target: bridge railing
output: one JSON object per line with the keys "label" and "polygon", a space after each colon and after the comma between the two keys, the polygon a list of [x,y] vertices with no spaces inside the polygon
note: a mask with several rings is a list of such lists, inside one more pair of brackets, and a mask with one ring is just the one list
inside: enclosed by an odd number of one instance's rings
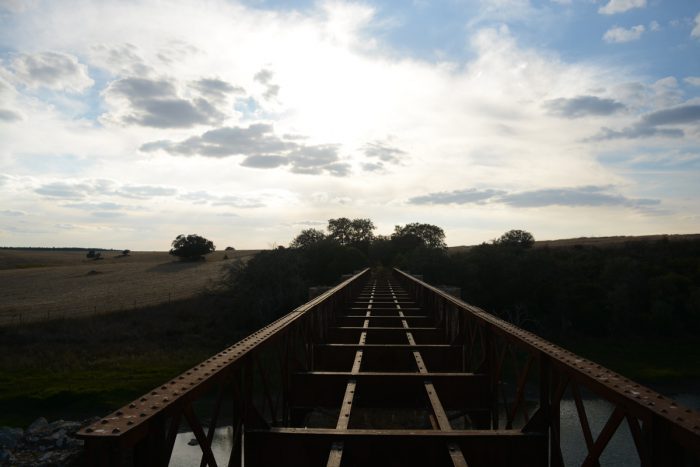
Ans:
{"label": "bridge railing", "polygon": [[[396,276],[422,307],[434,310],[449,342],[464,349],[464,370],[489,374],[491,401],[490,413],[481,419],[481,428],[493,429],[504,428],[548,432],[550,441],[550,465],[556,467],[565,465],[561,430],[562,401],[567,391],[573,403],[585,451],[583,466],[597,466],[603,454],[615,448],[609,443],[623,423],[627,424],[641,466],[673,466],[700,465],[700,413],[684,407],[664,396],[600,365],[581,357],[442,291],[396,268]],[[608,402],[613,408],[600,431],[593,429],[582,393],[586,393]]]}
{"label": "bridge railing", "polygon": [[177,435],[184,420],[194,434],[201,451],[201,465],[218,465],[212,448],[216,427],[226,425],[232,430],[232,439],[225,465],[234,466],[241,465],[243,428],[265,428],[289,423],[290,376],[297,370],[308,370],[313,360],[313,344],[324,340],[333,311],[344,306],[357,294],[369,271],[367,269],[352,276],[340,284],[226,349],[79,432],[79,437],[85,441],[85,466],[167,466],[170,461]]}

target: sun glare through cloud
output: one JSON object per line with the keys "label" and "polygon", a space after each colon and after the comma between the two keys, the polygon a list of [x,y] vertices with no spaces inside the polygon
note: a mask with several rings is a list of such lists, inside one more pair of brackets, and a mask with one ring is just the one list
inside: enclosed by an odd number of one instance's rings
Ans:
{"label": "sun glare through cloud", "polygon": [[0,3],[0,244],[7,246],[91,246],[163,250],[177,232],[204,232],[219,245],[233,239],[241,249],[289,243],[301,222],[322,222],[337,216],[372,218],[381,233],[390,233],[394,225],[421,220],[444,227],[449,245],[481,243],[514,226],[526,228],[542,239],[602,235],[698,232],[700,221],[700,31],[700,4],[681,1],[670,6],[639,0],[592,2],[539,1],[387,2],[296,2],[211,0],[204,2],[99,1]]}

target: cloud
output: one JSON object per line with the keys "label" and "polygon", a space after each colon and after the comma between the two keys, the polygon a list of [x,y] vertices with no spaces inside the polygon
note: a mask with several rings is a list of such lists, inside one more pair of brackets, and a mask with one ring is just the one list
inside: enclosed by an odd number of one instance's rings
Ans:
{"label": "cloud", "polygon": [[271,70],[267,69],[262,69],[254,76],[254,80],[262,84],[266,88],[263,94],[264,98],[269,100],[277,97],[280,88],[279,85],[273,84],[272,81],[274,74]]}
{"label": "cloud", "polygon": [[700,122],[700,105],[686,105],[678,106],[673,108],[665,109],[653,112],[646,115],[642,118],[642,123],[650,126],[688,124],[696,122]]}
{"label": "cloud", "polygon": [[602,39],[609,43],[626,43],[640,39],[645,30],[645,25],[638,25],[627,29],[616,26],[606,31]]}
{"label": "cloud", "polygon": [[[115,110],[102,119],[107,120],[114,120],[120,123],[129,125],[133,124],[158,128],[187,128],[200,124],[214,124],[222,120],[226,116],[206,98],[201,96],[183,97],[178,92],[174,81],[166,79],[156,79],[132,77],[117,80],[111,83],[104,94],[106,99]],[[194,83],[198,90],[203,86],[210,91],[213,87],[211,82],[208,87],[200,81]]]}
{"label": "cloud", "polygon": [[303,174],[316,174],[327,173],[338,176],[348,175],[350,168],[348,164],[341,162],[338,154],[339,146],[331,144],[319,145],[309,145],[283,139],[275,134],[273,125],[265,123],[258,123],[243,127],[224,127],[208,131],[199,136],[194,136],[180,142],[162,140],[143,144],[140,149],[145,152],[163,150],[171,155],[222,158],[234,156],[246,156],[241,165],[248,167],[267,169],[290,165],[291,172]]}
{"label": "cloud", "polygon": [[700,86],[700,77],[686,77],[684,80],[686,83],[692,86]]}
{"label": "cloud", "polygon": [[584,186],[582,187],[552,188],[509,193],[501,190],[487,189],[470,189],[431,193],[409,199],[409,204],[424,205],[472,204],[504,204],[518,208],[546,207],[555,205],[572,207],[591,206],[595,207],[606,206],[621,206],[644,209],[650,206],[659,204],[659,200],[651,199],[631,199],[614,192],[611,186]]}
{"label": "cloud", "polygon": [[5,216],[12,217],[16,217],[25,216],[27,212],[22,211],[12,210],[2,210],[1,212],[0,210],[0,215]]}
{"label": "cloud", "polygon": [[610,0],[606,5],[599,8],[598,13],[603,14],[610,15],[618,13],[622,13],[635,8],[642,8],[646,7],[646,0]]}
{"label": "cloud", "polygon": [[498,201],[514,207],[543,207],[555,205],[575,207],[586,206],[615,206],[642,207],[659,204],[659,200],[649,199],[631,199],[611,191],[611,187],[601,186],[585,186],[583,187],[543,189],[513,193],[501,197]]}
{"label": "cloud", "polygon": [[551,114],[568,118],[578,118],[588,116],[605,116],[610,115],[625,109],[625,105],[612,99],[593,96],[579,96],[574,98],[560,98],[546,101],[544,105],[548,109]]}
{"label": "cloud", "polygon": [[22,115],[14,111],[7,109],[0,109],[0,121],[7,122],[11,122],[18,121],[22,120]]}
{"label": "cloud", "polygon": [[700,13],[698,13],[694,20],[695,25],[691,32],[691,37],[699,37],[700,39]]}
{"label": "cloud", "polygon": [[429,204],[433,205],[456,204],[482,203],[492,199],[497,196],[504,195],[506,192],[498,190],[487,189],[483,190],[477,189],[465,189],[446,192],[436,192],[425,195],[414,197],[408,200],[410,204],[425,205]]}
{"label": "cloud", "polygon": [[602,128],[600,133],[594,137],[589,139],[588,141],[598,141],[620,139],[634,139],[656,137],[682,138],[685,134],[683,130],[679,129],[661,129],[653,127],[649,127],[640,125],[637,125],[619,130],[614,130],[606,127]]}
{"label": "cloud", "polygon": [[90,64],[119,75],[125,75],[145,77],[154,73],[154,69],[146,63],[141,54],[141,49],[130,43],[112,45],[100,44],[93,45],[90,49]]}
{"label": "cloud", "polygon": [[289,163],[286,157],[280,156],[252,155],[254,156],[249,156],[244,159],[241,165],[248,167],[259,168],[275,168]]}
{"label": "cloud", "polygon": [[68,54],[53,52],[45,52],[32,54],[21,54],[14,58],[11,64],[14,79],[30,89],[36,89],[42,87],[58,91],[77,92],[83,92],[94,84],[88,73],[87,66],[80,63],[76,57]]}
{"label": "cloud", "polygon": [[94,188],[88,184],[82,183],[53,182],[45,184],[36,189],[35,192],[43,196],[51,198],[70,199],[81,199],[94,192]]}
{"label": "cloud", "polygon": [[245,94],[245,90],[241,87],[232,85],[229,83],[219,79],[209,78],[203,78],[196,81],[191,86],[199,91],[208,97],[215,99],[222,99],[231,94]]}
{"label": "cloud", "polygon": [[653,32],[657,32],[661,30],[661,27],[657,20],[652,20],[649,24],[649,30]]}
{"label": "cloud", "polygon": [[117,210],[124,208],[125,206],[120,204],[109,202],[84,202],[82,203],[74,203],[66,204],[63,206],[71,208],[91,211],[102,210],[108,211]]}
{"label": "cloud", "polygon": [[172,196],[176,194],[177,190],[173,188],[157,186],[139,185],[127,185],[118,189],[115,193],[121,196],[129,198],[144,199],[161,196]]}
{"label": "cloud", "polygon": [[196,155],[219,158],[237,155],[278,155],[283,152],[297,147],[296,143],[283,141],[274,132],[272,124],[259,123],[252,124],[247,127],[223,127],[208,131],[199,136],[194,136],[178,143],[162,140],[141,145],[141,150],[147,152],[161,149],[173,155],[191,156]]}
{"label": "cloud", "polygon": [[160,196],[173,196],[178,192],[174,188],[146,185],[119,185],[112,181],[108,180],[84,180],[75,182],[56,182],[46,183],[35,189],[35,193],[39,194],[45,197],[70,200],[81,200],[88,197],[103,196],[111,197],[114,196],[133,199],[148,199]]}
{"label": "cloud", "polygon": [[227,206],[239,208],[256,208],[265,207],[265,205],[261,199],[255,198],[250,198],[235,196],[226,196],[217,199],[211,203],[214,206]]}
{"label": "cloud", "polygon": [[406,155],[406,152],[396,147],[393,147],[384,142],[377,141],[367,143],[364,147],[364,154],[369,158],[375,158],[387,163],[399,163],[402,156]]}
{"label": "cloud", "polygon": [[288,158],[292,166],[292,172],[304,174],[319,174],[325,171],[334,175],[341,176],[347,175],[350,169],[349,164],[339,163],[338,149],[338,145],[317,145],[315,146],[301,146],[288,154]]}
{"label": "cloud", "polygon": [[683,137],[685,133],[682,129],[676,128],[658,128],[669,125],[686,125],[700,122],[700,105],[692,104],[686,104],[649,113],[643,116],[640,120],[630,127],[619,130],[614,130],[607,128],[603,128],[600,134],[590,139],[592,140],[633,139],[656,136],[678,138]]}

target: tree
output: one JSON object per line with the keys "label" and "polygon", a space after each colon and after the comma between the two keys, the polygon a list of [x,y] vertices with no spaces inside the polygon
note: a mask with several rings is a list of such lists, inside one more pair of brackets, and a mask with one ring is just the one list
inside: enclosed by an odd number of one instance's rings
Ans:
{"label": "tree", "polygon": [[172,248],[170,249],[169,254],[179,257],[184,260],[189,260],[202,258],[205,255],[215,251],[215,247],[212,241],[209,240],[196,234],[185,235],[179,234],[172,243]]}
{"label": "tree", "polygon": [[129,256],[131,252],[129,249],[126,249],[122,251],[121,255],[124,256]]}
{"label": "tree", "polygon": [[302,230],[300,234],[289,244],[290,248],[307,248],[316,243],[325,239],[327,237],[322,231],[312,228]]}
{"label": "tree", "polygon": [[529,232],[522,230],[514,229],[505,233],[500,237],[492,242],[497,245],[511,246],[523,248],[531,248],[535,241],[533,235]]}
{"label": "tree", "polygon": [[86,255],[87,258],[95,258],[96,254],[95,250],[93,249],[89,249]]}
{"label": "tree", "polygon": [[391,237],[399,249],[404,251],[411,250],[419,246],[424,246],[429,248],[446,249],[445,234],[442,228],[434,225],[422,223],[410,223],[403,226],[395,226],[395,230]]}
{"label": "tree", "polygon": [[328,224],[329,237],[344,246],[353,246],[358,248],[365,252],[367,252],[374,237],[373,230],[377,228],[370,219],[364,218],[360,218],[351,220],[347,218],[338,218],[336,219],[329,219]]}

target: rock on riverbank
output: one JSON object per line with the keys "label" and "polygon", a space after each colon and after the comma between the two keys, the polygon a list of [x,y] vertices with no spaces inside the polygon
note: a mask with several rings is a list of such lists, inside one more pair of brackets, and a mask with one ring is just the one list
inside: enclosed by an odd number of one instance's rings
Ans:
{"label": "rock on riverbank", "polygon": [[75,438],[75,434],[81,427],[93,422],[95,420],[88,420],[81,422],[58,420],[50,423],[41,416],[25,429],[20,428],[0,427],[0,466],[14,466],[18,467],[41,466],[69,466],[76,465],[81,456],[84,442]]}

